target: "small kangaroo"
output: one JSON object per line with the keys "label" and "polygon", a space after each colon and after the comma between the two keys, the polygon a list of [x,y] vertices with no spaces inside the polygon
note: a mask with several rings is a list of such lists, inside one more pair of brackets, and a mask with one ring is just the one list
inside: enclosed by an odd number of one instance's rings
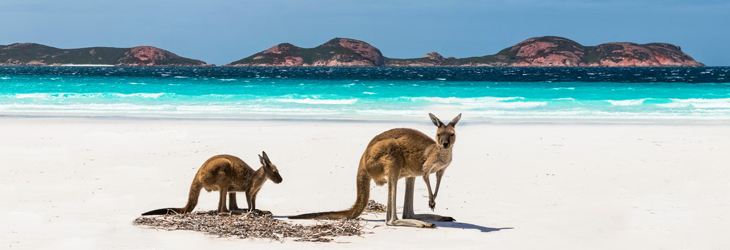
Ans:
{"label": "small kangaroo", "polygon": [[[433,210],[435,206],[435,201],[444,172],[451,162],[453,146],[456,138],[455,131],[455,126],[461,118],[461,114],[454,118],[448,125],[444,125],[437,117],[429,113],[432,122],[438,127],[435,141],[426,135],[416,130],[405,128],[398,128],[386,131],[374,137],[368,145],[360,160],[357,176],[357,196],[355,204],[348,210],[333,212],[326,212],[305,214],[289,217],[291,219],[353,219],[362,214],[369,200],[370,183],[373,179],[378,186],[388,183],[388,198],[386,216],[386,224],[392,226],[405,226],[435,228],[434,224],[425,222],[420,220],[443,221],[454,221],[453,217],[448,217],[431,214],[413,214],[413,200],[415,177],[421,176],[427,185],[429,194],[429,207]],[[406,189],[403,213],[403,219],[399,220],[396,214],[396,205],[397,183],[400,178],[406,178]],[[435,193],[432,193],[429,177],[431,173],[436,173],[436,184]]]}
{"label": "small kangaroo", "polygon": [[220,193],[218,208],[218,213],[225,213],[229,211],[226,207],[226,194],[230,195],[229,205],[230,211],[239,210],[236,200],[236,192],[245,192],[248,208],[244,211],[272,214],[268,211],[257,210],[255,201],[257,195],[267,178],[277,184],[282,182],[282,178],[279,173],[277,168],[269,159],[266,153],[262,151],[263,157],[260,154],[259,157],[262,167],[255,171],[243,161],[237,157],[229,155],[220,155],[214,156],[207,160],[201,167],[195,176],[190,188],[187,204],[182,208],[166,208],[154,210],[141,214],[144,215],[160,215],[172,213],[190,213],[196,207],[201,189],[204,188],[209,192],[214,191],[219,191]]}

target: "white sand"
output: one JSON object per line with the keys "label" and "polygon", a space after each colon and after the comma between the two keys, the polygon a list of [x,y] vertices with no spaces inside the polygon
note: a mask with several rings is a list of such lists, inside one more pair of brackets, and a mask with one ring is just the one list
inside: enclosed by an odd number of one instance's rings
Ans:
{"label": "white sand", "polygon": [[[338,243],[307,243],[219,238],[189,231],[159,231],[132,226],[132,222],[141,212],[164,207],[184,206],[190,182],[199,167],[210,156],[225,153],[236,155],[257,168],[257,154],[264,149],[281,171],[284,181],[280,184],[267,183],[259,194],[257,205],[280,215],[346,209],[355,200],[355,174],[359,158],[369,140],[378,133],[394,127],[412,127],[432,135],[436,130],[424,116],[424,122],[400,123],[262,121],[219,121],[57,118],[0,118],[0,249],[274,249],[339,248],[366,249],[442,249],[452,247],[478,249],[730,249],[730,123],[667,123],[655,124],[559,123],[555,124],[506,122],[469,124],[467,115],[458,127],[453,162],[447,171],[437,202],[436,213],[455,217],[459,223],[438,223],[438,229],[386,227],[382,221],[384,215],[369,215],[368,230],[374,233],[360,237],[337,238]],[[416,186],[415,212],[428,212],[425,186],[419,177]],[[197,210],[211,210],[217,207],[217,194],[203,192]],[[371,198],[386,203],[386,188],[373,185]],[[398,202],[402,205],[403,183],[401,179]]]}

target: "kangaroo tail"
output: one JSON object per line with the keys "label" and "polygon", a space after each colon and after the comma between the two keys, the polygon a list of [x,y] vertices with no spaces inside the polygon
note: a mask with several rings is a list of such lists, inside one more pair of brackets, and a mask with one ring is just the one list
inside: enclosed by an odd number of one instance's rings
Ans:
{"label": "kangaroo tail", "polygon": [[158,215],[175,214],[188,213],[193,211],[197,204],[200,192],[202,188],[202,184],[197,179],[194,179],[190,189],[189,194],[188,200],[186,206],[182,208],[166,208],[158,209],[146,212],[142,214],[143,216],[150,215]]}
{"label": "kangaroo tail", "polygon": [[331,220],[338,219],[354,219],[361,215],[368,203],[370,190],[370,183],[371,179],[364,169],[358,170],[357,181],[357,198],[355,204],[350,209],[342,211],[324,212],[304,214],[288,217],[290,219],[327,219]]}

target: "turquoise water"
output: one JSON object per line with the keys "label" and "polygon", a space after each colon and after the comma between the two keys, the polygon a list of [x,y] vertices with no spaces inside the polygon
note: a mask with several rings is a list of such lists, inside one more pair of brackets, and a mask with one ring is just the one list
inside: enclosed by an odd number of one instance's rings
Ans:
{"label": "turquoise water", "polygon": [[471,121],[520,118],[615,119],[730,119],[730,83],[696,83],[672,82],[650,83],[622,82],[531,82],[420,80],[315,79],[253,78],[220,78],[177,76],[164,77],[41,75],[0,74],[0,115],[58,115],[217,118],[274,119],[282,118],[311,119],[423,120],[429,111],[449,117],[461,112]]}

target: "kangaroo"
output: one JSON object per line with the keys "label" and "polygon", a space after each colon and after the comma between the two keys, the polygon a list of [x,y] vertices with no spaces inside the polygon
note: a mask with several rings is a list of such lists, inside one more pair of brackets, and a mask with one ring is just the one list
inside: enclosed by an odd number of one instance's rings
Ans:
{"label": "kangaroo", "polygon": [[226,207],[226,194],[230,194],[229,205],[230,211],[234,211],[239,210],[236,200],[236,192],[245,192],[248,208],[244,211],[271,214],[269,211],[256,210],[256,198],[258,193],[265,182],[268,179],[277,184],[282,182],[282,178],[279,173],[277,168],[269,159],[266,153],[262,151],[263,157],[260,154],[259,157],[262,167],[255,171],[243,161],[237,157],[229,155],[220,155],[214,156],[207,160],[201,167],[195,176],[190,188],[187,204],[182,208],[166,208],[154,210],[141,214],[144,215],[160,215],[172,213],[190,213],[196,207],[201,189],[204,188],[209,192],[214,191],[220,191],[220,196],[217,212],[221,213],[225,213],[230,212]]}
{"label": "kangaroo", "polygon": [[[433,210],[435,206],[435,201],[444,172],[451,162],[453,146],[456,138],[455,133],[455,126],[461,118],[461,114],[454,118],[448,125],[444,125],[437,117],[429,113],[432,122],[437,126],[436,141],[419,131],[406,128],[397,128],[386,131],[374,137],[368,145],[360,160],[357,176],[357,195],[355,204],[348,210],[333,212],[326,212],[305,214],[288,217],[292,219],[354,219],[361,215],[369,201],[370,183],[373,179],[378,186],[388,183],[388,198],[386,216],[386,224],[390,226],[404,226],[434,228],[434,224],[421,221],[423,220],[438,221],[454,221],[453,217],[448,217],[431,214],[413,214],[413,197],[415,177],[422,176],[427,186],[429,194],[429,207]],[[396,205],[397,183],[400,178],[406,178],[406,192],[402,219],[398,219],[396,213]],[[429,177],[431,173],[436,173],[436,192],[432,193]]]}

